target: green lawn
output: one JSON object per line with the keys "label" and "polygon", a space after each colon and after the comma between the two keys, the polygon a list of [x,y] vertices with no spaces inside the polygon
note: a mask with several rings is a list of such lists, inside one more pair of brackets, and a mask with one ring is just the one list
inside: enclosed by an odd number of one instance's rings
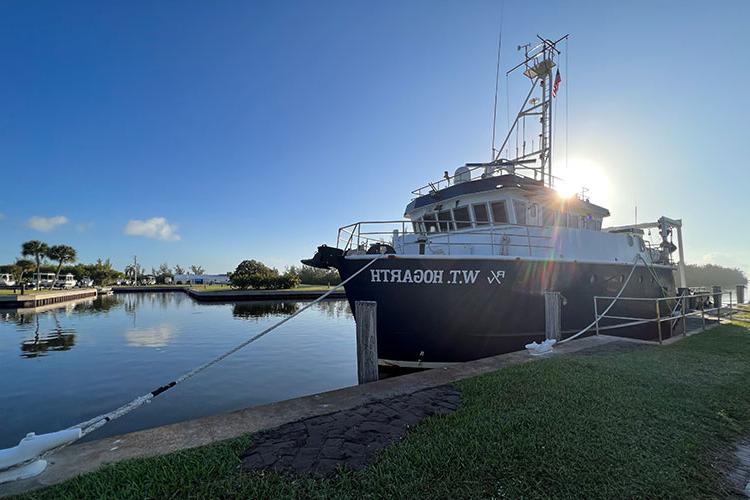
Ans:
{"label": "green lawn", "polygon": [[[203,292],[230,291],[237,291],[240,289],[234,288],[228,285],[195,285],[191,287],[194,291]],[[331,287],[324,285],[312,285],[302,284],[292,289],[293,290],[322,291],[329,290]]]}
{"label": "green lawn", "polygon": [[464,405],[452,415],[431,418],[414,428],[405,440],[386,449],[375,464],[358,473],[347,472],[331,480],[288,479],[272,474],[248,475],[238,472],[239,456],[251,441],[250,436],[157,458],[130,460],[36,493],[33,498],[321,498],[690,498],[725,497],[716,461],[750,425],[750,329],[739,325],[726,325],[668,346],[644,348],[625,353],[559,357],[512,367],[458,383]]}

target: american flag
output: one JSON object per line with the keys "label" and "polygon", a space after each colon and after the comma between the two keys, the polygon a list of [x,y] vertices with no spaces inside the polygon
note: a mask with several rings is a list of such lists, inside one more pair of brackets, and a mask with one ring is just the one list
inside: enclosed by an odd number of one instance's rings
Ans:
{"label": "american flag", "polygon": [[560,73],[558,68],[552,90],[552,97],[556,97],[561,81],[561,78]]}

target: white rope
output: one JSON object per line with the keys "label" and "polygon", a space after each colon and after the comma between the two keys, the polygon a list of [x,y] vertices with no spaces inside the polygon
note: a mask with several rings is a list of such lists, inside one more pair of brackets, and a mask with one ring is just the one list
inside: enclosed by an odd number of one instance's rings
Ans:
{"label": "white rope", "polygon": [[121,417],[148,402],[163,392],[188,379],[219,362],[269,333],[327,297],[332,293],[343,286],[369,267],[378,260],[388,255],[382,254],[373,259],[345,280],[299,310],[219,356],[207,362],[184,374],[172,382],[157,389],[134,399],[130,402],[108,413],[103,414],[71,427],[72,428],[82,428],[82,437],[96,430],[111,421]]}
{"label": "white rope", "polygon": [[637,266],[639,259],[643,260],[646,265],[647,264],[640,254],[637,254],[630,272],[619,292],[611,303],[602,313],[595,317],[594,321],[582,330],[572,336],[559,341],[556,343],[559,345],[574,339],[582,335],[592,328],[611,309],[623,293],[631,278]]}

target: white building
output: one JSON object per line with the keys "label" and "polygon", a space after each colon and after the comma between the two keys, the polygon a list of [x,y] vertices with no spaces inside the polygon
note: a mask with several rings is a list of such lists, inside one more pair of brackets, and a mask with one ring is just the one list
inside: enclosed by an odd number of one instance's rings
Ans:
{"label": "white building", "polygon": [[209,274],[204,274],[200,275],[175,275],[173,278],[173,283],[178,285],[182,284],[197,285],[227,284],[229,284],[229,276],[225,274],[221,275]]}

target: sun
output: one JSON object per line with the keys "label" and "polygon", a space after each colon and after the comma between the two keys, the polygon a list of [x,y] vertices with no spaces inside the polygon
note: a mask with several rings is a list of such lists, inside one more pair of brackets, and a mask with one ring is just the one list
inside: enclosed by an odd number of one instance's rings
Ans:
{"label": "sun", "polygon": [[569,160],[568,166],[558,167],[554,173],[559,178],[555,182],[555,189],[562,198],[571,198],[576,195],[597,200],[601,202],[605,202],[609,200],[610,192],[609,179],[605,173],[605,169],[599,164],[592,160],[584,158],[573,158]]}

